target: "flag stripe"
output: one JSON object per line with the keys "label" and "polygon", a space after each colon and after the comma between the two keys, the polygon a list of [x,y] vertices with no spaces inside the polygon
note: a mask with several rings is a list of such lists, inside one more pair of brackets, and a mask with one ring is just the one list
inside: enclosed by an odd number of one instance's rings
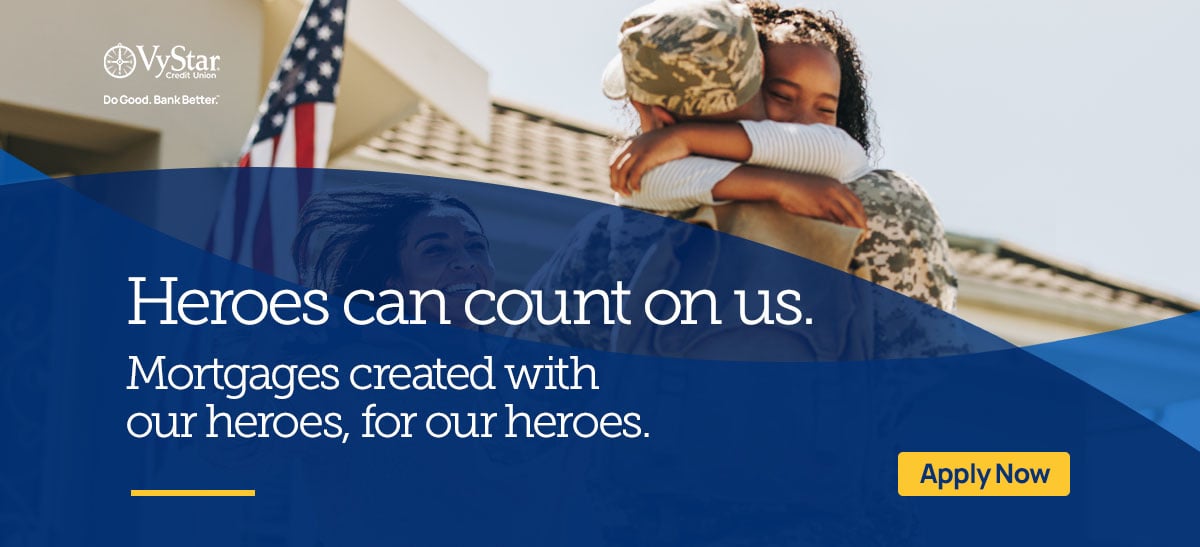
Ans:
{"label": "flag stripe", "polygon": [[334,122],[335,103],[316,103],[314,139],[315,146],[314,168],[326,168],[331,151],[331,144]]}
{"label": "flag stripe", "polygon": [[299,168],[313,168],[314,142],[312,138],[306,138],[306,136],[314,135],[314,102],[298,105],[293,110],[295,148],[294,165]]}

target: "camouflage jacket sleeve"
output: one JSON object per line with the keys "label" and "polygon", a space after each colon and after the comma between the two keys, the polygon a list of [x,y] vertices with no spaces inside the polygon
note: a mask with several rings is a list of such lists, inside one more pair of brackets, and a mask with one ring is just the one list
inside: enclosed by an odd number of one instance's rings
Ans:
{"label": "camouflage jacket sleeve", "polygon": [[855,252],[855,264],[866,269],[870,281],[947,312],[954,311],[957,295],[957,276],[949,260],[949,250],[944,228],[935,208],[922,188],[914,181],[894,171],[877,170],[848,183],[849,188],[861,199],[868,218],[869,237],[859,244]]}

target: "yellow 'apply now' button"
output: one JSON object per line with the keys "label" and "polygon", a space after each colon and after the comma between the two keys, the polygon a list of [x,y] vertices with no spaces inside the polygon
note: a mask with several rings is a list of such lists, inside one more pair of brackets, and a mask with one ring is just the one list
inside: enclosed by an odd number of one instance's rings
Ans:
{"label": "yellow 'apply now' button", "polygon": [[1070,494],[1070,454],[1066,452],[901,452],[898,457],[898,493],[902,496],[1066,496]]}

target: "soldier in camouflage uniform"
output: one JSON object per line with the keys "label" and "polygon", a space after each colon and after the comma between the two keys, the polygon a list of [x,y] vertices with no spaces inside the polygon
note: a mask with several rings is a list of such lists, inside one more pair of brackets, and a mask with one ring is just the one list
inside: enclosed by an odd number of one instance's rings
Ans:
{"label": "soldier in camouflage uniform", "polygon": [[[949,261],[948,247],[940,218],[922,187],[910,179],[893,171],[879,170],[847,180],[846,187],[855,195],[866,213],[868,236],[858,244],[851,270],[875,283],[945,311],[953,311],[957,294],[957,277]],[[798,44],[815,46],[830,52],[837,60],[841,75],[840,98],[837,102],[836,124],[866,150],[870,147],[870,114],[863,72],[854,39],[835,17],[801,8],[785,10],[770,2],[749,3],[771,68],[790,61],[780,53],[773,53],[777,45]],[[668,213],[680,219],[694,218],[694,204],[713,204],[714,185],[732,172],[711,167],[716,163],[681,165],[701,158],[689,158],[664,164],[656,178],[653,170],[646,174],[640,192],[632,196],[617,196],[622,204]],[[610,64],[605,77],[605,93],[611,98],[625,97],[670,109],[678,98],[664,96],[671,91],[661,80],[646,76],[659,68],[645,50],[655,51],[648,45],[635,55],[626,51],[630,44],[653,41],[624,39],[621,44],[625,78],[613,73],[617,63]],[[804,105],[768,101],[765,110],[772,118],[787,121],[803,119],[807,113],[797,111]],[[709,87],[721,85],[709,75],[700,76],[667,78],[682,85]],[[670,181],[664,185],[663,172],[668,170],[674,178],[689,182]],[[767,199],[725,195],[725,199]],[[748,58],[754,55],[737,52],[732,58]],[[675,96],[689,96],[693,92],[676,90]]]}
{"label": "soldier in camouflage uniform", "polygon": [[[736,116],[761,118],[766,112],[757,93],[762,81],[762,53],[757,39],[750,38],[755,23],[765,43],[787,41],[816,44],[835,51],[843,70],[843,87],[837,123],[867,149],[869,126],[864,81],[853,39],[834,19],[806,10],[782,10],[772,4],[755,3],[753,25],[745,6],[719,1],[674,1],[652,3],[632,13],[622,27],[620,54],[606,67],[603,84],[605,94],[667,109],[681,119],[732,119]],[[920,185],[897,173],[880,169],[848,183],[847,187],[858,197],[867,213],[868,235],[856,246],[851,270],[877,284],[946,311],[954,309],[957,280],[950,264],[944,230],[936,212]],[[566,246],[537,274],[530,287],[612,287],[618,279],[628,283],[640,257],[628,250],[649,245],[657,228],[637,225],[651,223],[640,215],[614,212],[606,216],[593,216],[579,225]],[[525,326],[514,333],[524,338],[609,350],[607,333],[582,334],[569,327]],[[677,211],[671,216],[687,219],[694,211]],[[581,340],[593,336],[604,339]]]}

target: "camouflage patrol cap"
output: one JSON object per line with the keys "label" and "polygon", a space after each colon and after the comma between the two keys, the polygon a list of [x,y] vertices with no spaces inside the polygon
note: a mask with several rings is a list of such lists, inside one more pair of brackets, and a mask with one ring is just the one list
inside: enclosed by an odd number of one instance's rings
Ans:
{"label": "camouflage patrol cap", "polygon": [[731,111],[750,100],[760,88],[762,80],[762,55],[750,12],[746,6],[723,0],[658,0],[636,10],[627,17],[622,26],[619,44],[620,52],[607,66],[603,78],[603,91],[610,100],[628,98],[642,103],[660,106],[675,114],[690,116],[714,115]]}

